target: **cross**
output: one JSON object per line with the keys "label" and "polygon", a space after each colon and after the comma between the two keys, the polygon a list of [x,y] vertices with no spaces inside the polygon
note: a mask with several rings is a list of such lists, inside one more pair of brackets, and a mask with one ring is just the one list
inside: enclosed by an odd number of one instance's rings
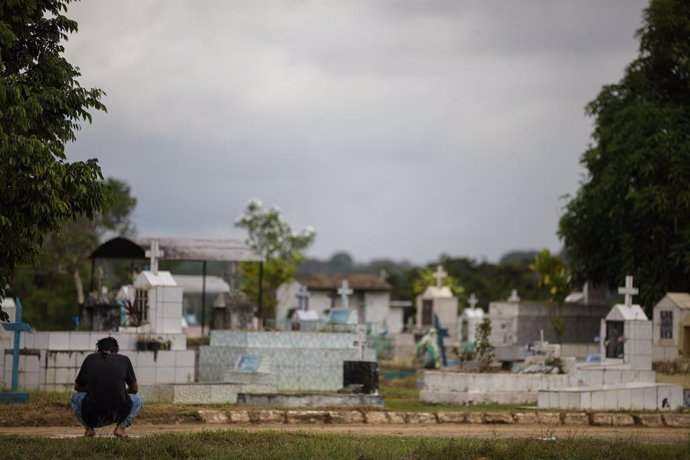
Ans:
{"label": "cross", "polygon": [[468,304],[469,304],[471,309],[475,309],[476,305],[478,302],[478,300],[475,294],[473,292],[468,299]]}
{"label": "cross", "polygon": [[[16,315],[15,322],[7,324],[3,323],[2,325],[5,330],[14,332],[13,356],[12,365],[11,391],[15,395],[9,394],[9,401],[16,402],[20,401],[24,402],[28,401],[28,394],[22,393],[16,393],[18,385],[19,358],[20,340],[20,336],[21,332],[32,332],[30,325],[22,322],[22,305],[20,300],[16,297]],[[6,398],[1,398],[1,400]]]}
{"label": "cross", "polygon": [[298,299],[299,303],[299,309],[302,310],[307,310],[308,308],[308,299],[310,296],[310,294],[306,286],[300,286],[300,287],[296,295]]}
{"label": "cross", "polygon": [[359,326],[358,329],[358,340],[354,343],[358,348],[359,360],[362,361],[364,360],[364,354],[366,346],[368,345],[366,329],[366,326]]}
{"label": "cross", "polygon": [[151,243],[151,249],[145,252],[145,256],[150,258],[150,270],[154,275],[158,275],[158,257],[162,257],[165,251],[159,250],[159,244],[158,240],[153,240]]}
{"label": "cross", "polygon": [[352,294],[353,290],[349,288],[349,284],[347,280],[343,279],[340,287],[336,292],[341,296],[342,300],[342,308],[347,309],[349,308],[348,296]]}
{"label": "cross", "polygon": [[440,288],[442,287],[443,279],[447,277],[447,272],[444,270],[442,265],[438,265],[436,270],[433,275],[436,280],[436,287]]}
{"label": "cross", "polygon": [[632,297],[638,294],[639,290],[633,287],[633,276],[628,275],[625,279],[625,287],[619,287],[618,293],[624,295],[624,304],[629,307],[633,306],[632,305]]}

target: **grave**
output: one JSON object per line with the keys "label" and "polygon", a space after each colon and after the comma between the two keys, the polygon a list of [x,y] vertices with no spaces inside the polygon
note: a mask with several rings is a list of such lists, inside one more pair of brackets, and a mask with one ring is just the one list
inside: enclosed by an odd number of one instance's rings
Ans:
{"label": "grave", "polygon": [[379,394],[378,364],[375,360],[371,361],[365,360],[365,352],[367,344],[367,332],[364,326],[358,327],[358,339],[355,343],[358,350],[358,360],[347,360],[343,362],[343,389],[346,390],[355,386],[361,386],[361,391],[358,390],[354,393],[373,394]]}
{"label": "grave", "polygon": [[459,318],[459,330],[457,334],[459,338],[459,351],[474,351],[476,338],[476,327],[482,322],[484,315],[484,311],[476,306],[478,302],[476,295],[473,292],[468,299],[469,308],[465,308]]}
{"label": "grave", "polygon": [[[270,359],[271,372],[275,375],[275,382],[279,391],[335,391],[343,387],[343,362],[359,360],[360,351],[354,344],[360,339],[356,333],[348,332],[274,331],[269,332],[249,331],[211,331],[209,346],[201,346],[199,352],[199,381],[205,383],[222,382],[228,369],[232,369],[241,355],[258,356],[262,359]],[[365,347],[363,351],[364,361],[376,361],[375,350]]]}
{"label": "grave", "polygon": [[120,328],[120,332],[129,332],[147,335],[168,334],[177,334],[182,333],[182,288],[178,286],[170,272],[158,270],[158,258],[164,254],[158,248],[158,242],[154,240],[150,251],[146,253],[150,258],[150,270],[141,271],[134,282],[135,296],[132,310],[127,316],[126,322],[127,326]]}
{"label": "grave", "polygon": [[680,356],[684,358],[690,358],[690,294],[678,292],[669,292],[653,307],[653,335],[652,356],[653,362],[671,361]]}
{"label": "grave", "polygon": [[308,301],[310,294],[308,290],[305,286],[301,286],[296,295],[298,299],[298,307],[294,312],[291,318],[291,330],[301,330],[305,331],[312,330],[316,330],[320,326],[318,314],[315,310],[309,310],[308,305]]}
{"label": "grave", "polygon": [[624,303],[615,305],[601,323],[600,354],[606,358],[599,364],[590,364],[586,363],[579,365],[575,374],[577,379],[577,385],[539,391],[538,404],[540,408],[611,410],[674,410],[683,406],[683,389],[681,385],[655,383],[655,373],[651,368],[652,342],[652,324],[640,306],[632,303],[632,297],[638,293],[638,289],[633,287],[633,276],[626,276],[625,286],[619,289],[619,293],[624,295]]}
{"label": "grave", "polygon": [[214,314],[213,321],[214,329],[223,330],[244,330],[253,328],[254,312],[254,306],[248,298],[246,294],[240,291],[235,290],[230,292],[219,295],[214,303]]}
{"label": "grave", "polygon": [[488,316],[491,321],[492,329],[490,341],[495,348],[496,359],[511,367],[512,363],[523,361],[526,355],[525,350],[532,343],[540,339],[541,330],[544,332],[544,340],[550,343],[559,343],[551,327],[551,322],[558,315],[566,325],[561,346],[561,355],[585,359],[588,355],[599,351],[596,339],[601,333],[601,319],[607,315],[611,307],[607,305],[574,303],[567,303],[560,307],[550,303],[510,299],[506,301],[490,301]]}
{"label": "grave", "polygon": [[457,313],[458,307],[458,301],[448,286],[443,286],[442,283],[447,274],[440,264],[434,273],[436,280],[436,285],[427,287],[423,294],[419,295],[416,300],[417,321],[415,331],[415,335],[420,337],[436,326],[435,321],[437,317],[441,327],[449,331],[448,339],[444,341],[447,347],[457,344],[458,338],[458,317]]}
{"label": "grave", "polygon": [[[366,405],[382,407],[384,399],[378,394],[336,394],[344,382],[344,362],[357,360],[363,356],[366,361],[375,362],[375,351],[366,346],[366,342],[353,333],[285,331],[260,332],[256,331],[226,331],[212,330],[210,336],[210,345],[201,347],[199,351],[199,383],[160,385],[142,387],[141,392],[149,401],[192,404],[205,404],[216,403],[229,404],[301,406],[357,406]],[[333,394],[323,394],[330,390]]]}

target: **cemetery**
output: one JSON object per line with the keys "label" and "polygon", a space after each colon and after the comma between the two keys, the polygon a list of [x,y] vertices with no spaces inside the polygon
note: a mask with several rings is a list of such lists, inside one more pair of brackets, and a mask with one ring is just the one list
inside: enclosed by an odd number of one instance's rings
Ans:
{"label": "cemetery", "polygon": [[[300,407],[339,406],[385,407],[377,387],[381,359],[371,342],[389,333],[388,287],[382,280],[360,275],[303,277],[278,289],[282,303],[278,316],[285,318],[272,330],[257,331],[251,301],[237,291],[219,290],[214,306],[213,323],[221,328],[209,330],[209,344],[188,350],[183,311],[183,289],[170,272],[157,270],[159,259],[184,252],[184,243],[151,239],[135,243],[116,238],[97,249],[102,257],[105,248],[125,247],[149,258],[149,269],[140,272],[131,286],[122,287],[117,297],[125,301],[116,331],[29,332],[28,326],[7,327],[17,334],[2,334],[2,373],[5,382],[12,382],[12,391],[70,391],[79,366],[97,339],[105,333],[116,338],[136,369],[142,395],[150,402]],[[411,330],[400,330],[398,321],[390,340],[407,340],[417,344],[414,359],[428,370],[421,371],[419,399],[424,403],[468,405],[484,404],[535,405],[544,409],[612,410],[673,410],[684,405],[682,386],[656,383],[652,362],[653,346],[673,338],[672,331],[683,331],[685,296],[670,293],[654,309],[659,326],[655,328],[632,298],[637,292],[630,277],[620,291],[625,297],[624,303],[611,306],[581,302],[558,309],[566,326],[559,345],[549,325],[555,315],[553,305],[523,301],[514,289],[507,301],[490,301],[488,313],[476,307],[479,299],[472,293],[458,316],[458,300],[444,284],[445,270],[439,265],[434,273],[435,284],[429,286],[416,298],[416,322]],[[479,327],[484,320],[493,325],[488,339],[494,351],[492,373],[477,372],[471,361],[459,362],[460,355],[476,353]],[[22,323],[16,314],[21,311],[12,299],[3,300],[14,324]],[[191,242],[190,247],[204,248],[203,242]],[[682,340],[667,348],[682,349]],[[105,322],[90,321],[93,328]]]}

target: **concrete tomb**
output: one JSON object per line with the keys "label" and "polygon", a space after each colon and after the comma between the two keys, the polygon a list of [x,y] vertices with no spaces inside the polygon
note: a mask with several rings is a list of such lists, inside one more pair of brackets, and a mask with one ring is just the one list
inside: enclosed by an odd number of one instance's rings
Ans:
{"label": "concrete tomb", "polygon": [[417,297],[416,302],[417,321],[416,323],[415,334],[421,337],[428,332],[431,328],[435,327],[435,318],[438,318],[441,327],[448,331],[448,339],[443,342],[448,346],[453,346],[457,344],[458,340],[458,300],[447,286],[443,286],[442,283],[447,274],[440,264],[434,274],[436,281],[436,285],[428,287],[422,294]]}
{"label": "concrete tomb", "polygon": [[669,292],[653,307],[653,335],[652,358],[653,362],[666,361],[671,361],[680,356],[690,359],[690,293]]}
{"label": "concrete tomb", "polygon": [[646,409],[673,410],[683,405],[683,389],[681,385],[655,383],[655,374],[651,367],[652,343],[652,323],[639,305],[632,303],[632,297],[638,293],[638,289],[633,287],[633,276],[626,276],[625,286],[618,289],[619,293],[624,295],[624,303],[615,305],[601,324],[602,338],[600,346],[601,354],[606,357],[601,364],[591,364],[585,363],[578,366],[576,374],[577,386],[550,389],[540,391],[538,399],[539,408],[575,409],[640,410]]}
{"label": "concrete tomb", "polygon": [[266,332],[250,331],[217,331],[211,331],[209,346],[201,346],[199,354],[199,381],[205,383],[224,382],[227,371],[234,368],[239,357],[243,355],[259,356],[263,362],[268,359],[279,391],[335,391],[343,387],[343,362],[358,360],[362,354],[365,361],[376,361],[376,351],[368,347],[363,347],[363,352],[356,344],[360,339],[356,333],[346,332],[319,332],[285,331]]}

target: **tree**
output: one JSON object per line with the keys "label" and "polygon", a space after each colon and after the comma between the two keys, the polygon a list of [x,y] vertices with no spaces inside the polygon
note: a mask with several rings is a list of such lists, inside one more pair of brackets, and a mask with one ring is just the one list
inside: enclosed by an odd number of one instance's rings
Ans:
{"label": "tree", "polygon": [[569,294],[571,290],[571,277],[569,269],[560,257],[552,255],[549,250],[545,248],[535,257],[534,263],[529,266],[531,270],[539,275],[537,286],[548,291],[551,301],[556,303],[558,307],[556,314],[550,322],[550,326],[559,343],[562,343],[563,338],[565,331],[565,323],[561,316],[561,310],[566,298]]}
{"label": "tree", "polygon": [[[0,153],[0,273],[0,296],[4,295],[4,289],[17,267],[35,260],[45,235],[59,229],[63,222],[83,216],[90,218],[108,202],[108,193],[97,160],[91,159],[84,162],[67,162],[64,144],[73,141],[82,121],[91,122],[90,109],[106,110],[100,99],[103,93],[100,89],[83,89],[77,80],[81,73],[62,56],[64,49],[60,42],[77,30],[77,24],[64,15],[71,0],[10,0],[0,3]],[[0,319],[7,320],[7,315],[0,311]]]}
{"label": "tree", "polygon": [[491,320],[485,316],[481,323],[477,324],[475,332],[475,354],[478,361],[480,372],[485,372],[489,370],[491,365],[495,358],[494,350],[495,348],[490,342],[490,338],[492,330]]}
{"label": "tree", "polygon": [[613,287],[622,282],[626,274],[633,275],[640,288],[641,303],[648,309],[669,290],[687,292],[690,287],[690,3],[685,0],[653,0],[643,13],[643,23],[636,35],[640,39],[639,55],[627,68],[619,83],[605,86],[587,108],[587,114],[594,118],[593,143],[582,156],[581,161],[588,171],[576,194],[567,204],[559,225],[559,235],[563,238],[572,269],[579,279]]}
{"label": "tree", "polygon": [[568,268],[560,256],[556,256],[551,254],[550,250],[545,248],[535,256],[533,263],[529,265],[529,269],[538,274],[538,279],[537,283],[538,287],[547,290],[551,300],[561,306],[571,291],[570,280],[571,282],[571,276]]}
{"label": "tree", "polygon": [[[263,288],[261,292],[264,305],[266,309],[265,317],[274,317],[275,308],[277,303],[276,296],[276,289],[283,283],[293,278],[298,265],[304,258],[304,251],[315,241],[315,233],[313,229],[308,228],[299,233],[293,232],[290,226],[283,218],[279,209],[274,207],[267,209],[263,208],[261,201],[252,198],[248,203],[244,213],[235,221],[235,226],[246,229],[248,233],[247,244],[260,254],[264,258],[263,269]],[[250,298],[258,299],[259,295],[259,278],[258,273],[259,267],[254,263],[240,263],[240,269],[243,278],[242,289]]]}

